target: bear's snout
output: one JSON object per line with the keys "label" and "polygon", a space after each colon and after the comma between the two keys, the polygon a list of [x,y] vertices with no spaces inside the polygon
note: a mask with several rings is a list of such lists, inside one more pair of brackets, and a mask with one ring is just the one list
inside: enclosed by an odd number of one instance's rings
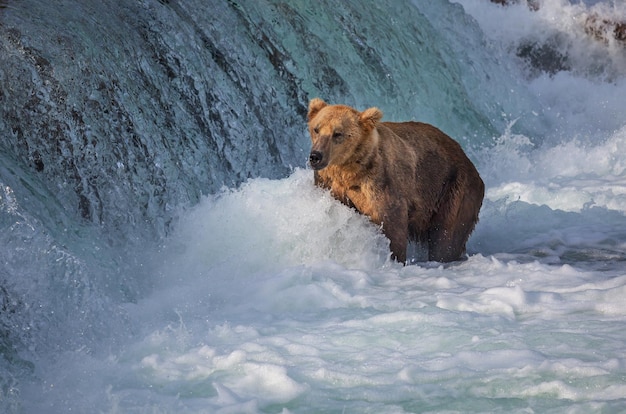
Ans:
{"label": "bear's snout", "polygon": [[324,158],[323,153],[319,151],[314,150],[310,152],[309,160],[310,166],[315,170],[319,170],[325,167],[327,163],[325,161],[324,163]]}

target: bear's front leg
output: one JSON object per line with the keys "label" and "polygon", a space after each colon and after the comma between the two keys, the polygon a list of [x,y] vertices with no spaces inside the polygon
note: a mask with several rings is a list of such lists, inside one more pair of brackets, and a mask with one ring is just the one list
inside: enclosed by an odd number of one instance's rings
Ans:
{"label": "bear's front leg", "polygon": [[387,213],[383,215],[382,226],[383,233],[390,241],[391,258],[401,263],[406,263],[406,259],[408,243],[408,215],[406,207],[399,205],[391,207]]}
{"label": "bear's front leg", "polygon": [[391,236],[387,235],[390,240],[391,258],[401,263],[406,264],[406,259],[408,243],[406,236],[399,235],[395,235]]}

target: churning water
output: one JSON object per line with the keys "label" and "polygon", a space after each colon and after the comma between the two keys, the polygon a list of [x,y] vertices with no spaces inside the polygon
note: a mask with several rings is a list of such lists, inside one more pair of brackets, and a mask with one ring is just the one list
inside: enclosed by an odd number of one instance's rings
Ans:
{"label": "churning water", "polygon": [[[626,6],[620,1],[539,0],[538,11],[521,4],[504,7],[480,0],[363,2],[359,1],[72,1],[0,1],[0,411],[20,413],[210,413],[617,412],[626,410],[626,46],[613,30],[626,19]],[[488,189],[478,225],[468,243],[469,260],[445,266],[430,262],[405,267],[389,261],[388,243],[375,226],[316,187],[305,164],[309,147],[304,117],[309,97],[359,107],[380,106],[387,120],[416,119],[434,124],[461,142],[482,175]]]}

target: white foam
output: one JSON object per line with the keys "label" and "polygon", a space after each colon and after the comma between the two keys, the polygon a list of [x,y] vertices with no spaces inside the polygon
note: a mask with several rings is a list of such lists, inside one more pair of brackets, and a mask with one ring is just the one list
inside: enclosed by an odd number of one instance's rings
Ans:
{"label": "white foam", "polygon": [[626,212],[626,155],[622,149],[626,141],[626,127],[623,127],[596,143],[580,141],[575,137],[568,141],[551,145],[546,144],[536,149],[525,136],[512,134],[510,130],[497,140],[494,147],[483,151],[481,155],[482,172],[488,185],[485,198],[494,201],[505,199],[509,202],[521,201],[538,205],[546,205],[553,209],[578,212],[593,206]]}
{"label": "white foam", "polygon": [[[302,265],[289,256],[270,264],[252,254],[241,260],[247,263],[224,262],[221,255],[236,256],[226,242],[221,254],[206,252],[193,225],[182,226],[174,244],[160,254],[166,264],[154,294],[129,309],[141,333],[103,367],[101,362],[75,356],[59,360],[66,372],[90,372],[99,381],[76,383],[71,376],[56,376],[54,386],[93,398],[83,405],[75,400],[67,407],[107,407],[113,412],[127,412],[137,408],[181,412],[301,412],[306,409],[333,410],[347,406],[358,411],[413,412],[419,407],[452,406],[460,400],[476,412],[483,400],[517,398],[526,402],[539,397],[563,409],[574,401],[584,406],[613,407],[624,388],[619,379],[626,366],[623,353],[625,307],[621,303],[626,290],[626,277],[619,271],[599,271],[533,261],[519,262],[525,256],[501,253],[495,256],[473,255],[465,262],[449,266],[399,266],[380,259],[378,231],[348,209],[349,220],[339,214],[312,214],[325,225],[367,235],[370,245],[358,261],[327,247],[337,241],[316,236],[320,250],[331,254]],[[257,211],[253,201],[260,193],[275,194],[304,181],[303,172],[295,172],[291,177],[277,181],[251,180],[246,186],[222,195],[219,202],[229,205],[229,196],[243,205],[229,216],[255,224],[259,216],[245,213],[246,208]],[[281,202],[294,208],[284,220],[306,224],[310,203],[305,186],[303,197],[298,190]],[[240,224],[240,240],[254,240],[267,233],[266,227]],[[214,216],[214,209],[199,209],[189,215],[201,223],[223,226]],[[103,395],[94,397],[94,388],[117,384]],[[62,412],[65,405],[59,403],[51,412]],[[187,262],[185,273],[178,271],[178,264]],[[489,225],[491,211],[481,218]],[[185,249],[185,240],[193,243],[194,249]],[[357,267],[365,263],[375,263],[368,268]],[[266,242],[280,246],[284,240]]]}
{"label": "white foam", "polygon": [[[370,268],[386,260],[387,251],[386,241],[378,229],[365,218],[355,214],[347,207],[335,202],[329,194],[313,186],[312,171],[298,169],[292,174],[291,179],[283,180],[254,179],[249,181],[236,190],[226,190],[220,195],[207,198],[191,211],[185,214],[185,218],[179,225],[179,238],[172,241],[183,245],[187,255],[195,258],[202,257],[205,264],[228,263],[240,266],[251,264],[256,267],[261,263],[272,268],[299,263],[313,263],[332,257],[339,262],[354,267]],[[371,262],[362,261],[378,254],[382,254]],[[352,243],[355,239],[362,240],[360,244]]]}
{"label": "white foam", "polygon": [[[90,412],[95,407],[104,412],[344,412],[484,412],[496,407],[513,413],[535,411],[573,412],[624,411],[624,399],[626,295],[626,166],[623,81],[602,84],[570,73],[535,78],[528,83],[548,109],[530,108],[545,112],[558,130],[547,128],[542,139],[506,130],[490,147],[472,154],[488,187],[480,221],[469,243],[469,260],[449,265],[425,264],[404,267],[389,261],[388,243],[374,224],[313,186],[312,171],[300,170],[281,180],[254,179],[209,198],[183,214],[175,232],[153,259],[153,287],[138,303],[124,305],[134,328],[134,336],[105,357],[90,355],[89,350],[69,350],[48,364],[38,364],[42,384],[23,388],[25,411]],[[474,6],[494,25],[510,22],[513,39],[544,23],[520,5],[507,9],[477,0]],[[583,6],[552,3],[572,12]],[[504,16],[512,10],[519,22]]]}

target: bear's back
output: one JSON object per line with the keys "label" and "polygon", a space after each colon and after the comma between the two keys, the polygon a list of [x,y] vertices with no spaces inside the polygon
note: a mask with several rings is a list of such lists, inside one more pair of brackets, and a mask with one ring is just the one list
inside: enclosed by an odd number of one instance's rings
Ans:
{"label": "bear's back", "polygon": [[420,140],[433,141],[439,144],[458,145],[458,143],[440,130],[432,125],[425,123],[413,121],[409,121],[405,122],[381,122],[380,125],[386,127],[403,140],[410,142],[416,140]]}
{"label": "bear's back", "polygon": [[476,168],[467,156],[459,143],[437,128],[427,123],[409,121],[407,122],[380,122],[378,130],[383,142],[395,139],[399,139],[402,143],[401,147],[404,147],[404,152],[413,152],[422,174],[426,170],[435,177],[439,174],[448,174],[446,170],[451,168],[464,176],[459,178],[471,186],[480,189],[485,187]]}

